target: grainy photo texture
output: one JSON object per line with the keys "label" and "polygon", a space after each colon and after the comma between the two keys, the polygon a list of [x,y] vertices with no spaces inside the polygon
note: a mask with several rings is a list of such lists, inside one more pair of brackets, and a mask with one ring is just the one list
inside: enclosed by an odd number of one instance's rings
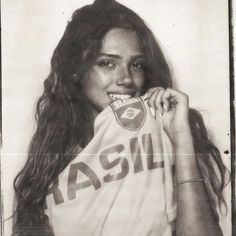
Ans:
{"label": "grainy photo texture", "polygon": [[231,235],[230,130],[230,85],[228,7],[224,0],[184,0],[180,1],[168,0],[137,0],[51,1],[43,0],[39,2],[4,0],[2,6],[3,57],[2,106],[3,134],[2,165],[3,235],[26,236],[38,235],[47,236],[93,236],[98,235],[137,236],[156,235],[160,236]]}

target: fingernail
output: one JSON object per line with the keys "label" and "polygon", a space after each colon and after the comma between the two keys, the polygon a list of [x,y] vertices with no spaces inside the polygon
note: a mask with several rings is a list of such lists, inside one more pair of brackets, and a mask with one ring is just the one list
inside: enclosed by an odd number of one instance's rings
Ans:
{"label": "fingernail", "polygon": [[155,118],[155,111],[152,106],[151,108],[150,106],[150,111],[153,117]]}
{"label": "fingernail", "polygon": [[166,104],[163,104],[163,107],[166,112],[168,112],[168,108],[167,108]]}

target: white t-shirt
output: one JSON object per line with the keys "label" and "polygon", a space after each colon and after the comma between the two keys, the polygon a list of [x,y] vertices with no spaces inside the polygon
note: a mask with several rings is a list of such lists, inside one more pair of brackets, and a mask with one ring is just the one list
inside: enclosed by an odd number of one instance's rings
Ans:
{"label": "white t-shirt", "polygon": [[59,176],[58,180],[50,187],[46,198],[47,206],[46,213],[56,236],[95,236],[99,235],[106,236],[144,236],[149,235],[172,236],[170,222],[176,218],[176,203],[174,193],[172,168],[174,163],[174,158],[171,143],[162,126],[161,115],[154,119],[150,112],[148,105],[139,98],[133,98],[126,101],[117,100],[100,113],[96,118],[94,126],[94,137],[90,142],[65,169]]}

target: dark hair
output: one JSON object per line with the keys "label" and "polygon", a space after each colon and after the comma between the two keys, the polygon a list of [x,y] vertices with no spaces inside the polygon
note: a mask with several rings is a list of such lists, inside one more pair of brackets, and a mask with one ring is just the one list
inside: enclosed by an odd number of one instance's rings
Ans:
{"label": "dark hair", "polygon": [[[28,158],[24,167],[16,177],[14,183],[17,201],[16,220],[13,229],[14,234],[27,236],[32,235],[54,235],[49,226],[48,219],[44,212],[45,198],[49,187],[62,171],[76,155],[76,150],[80,147],[84,148],[93,135],[93,123],[90,106],[81,89],[81,83],[85,74],[90,68],[99,53],[104,35],[112,28],[127,28],[136,32],[146,61],[146,66],[145,70],[147,81],[145,85],[145,89],[158,86],[166,88],[173,87],[169,68],[153,34],[138,15],[126,7],[112,0],[97,0],[91,5],[87,5],[75,11],[67,26],[63,36],[53,54],[51,61],[51,71],[44,83],[44,91],[37,104],[36,111],[37,128],[29,146]],[[219,151],[210,140],[201,116],[196,110],[190,109],[189,119],[194,139],[194,148],[200,162],[200,167],[205,166],[209,176],[209,181],[219,201],[224,202],[222,191],[224,186],[226,169],[222,162]],[[220,177],[217,177],[214,165],[219,169]]]}

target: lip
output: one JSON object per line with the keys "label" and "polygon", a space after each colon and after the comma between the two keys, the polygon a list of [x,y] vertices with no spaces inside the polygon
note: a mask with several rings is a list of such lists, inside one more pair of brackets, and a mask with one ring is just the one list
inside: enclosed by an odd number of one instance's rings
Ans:
{"label": "lip", "polygon": [[111,94],[126,95],[131,95],[133,97],[135,95],[136,91],[134,90],[125,90],[123,91],[111,91],[107,92],[108,95]]}
{"label": "lip", "polygon": [[107,92],[108,97],[112,100],[122,99],[123,100],[129,99],[135,96],[135,91],[115,91],[113,92]]}

